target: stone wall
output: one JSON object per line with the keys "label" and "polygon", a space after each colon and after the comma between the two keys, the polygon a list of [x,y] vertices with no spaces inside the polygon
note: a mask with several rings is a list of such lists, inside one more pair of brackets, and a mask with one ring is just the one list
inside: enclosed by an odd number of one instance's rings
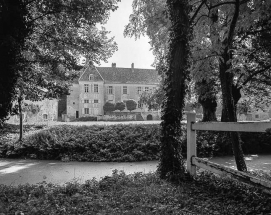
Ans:
{"label": "stone wall", "polygon": [[[33,111],[29,111],[23,112],[23,122],[29,124],[34,124],[44,122],[53,121],[57,121],[58,117],[58,100],[56,99],[53,100],[45,99],[46,100],[34,102],[26,100],[25,103],[32,105],[30,104],[36,105],[39,107],[39,111],[37,112]],[[11,116],[7,123],[18,124],[19,124],[19,116],[17,115],[13,116]]]}

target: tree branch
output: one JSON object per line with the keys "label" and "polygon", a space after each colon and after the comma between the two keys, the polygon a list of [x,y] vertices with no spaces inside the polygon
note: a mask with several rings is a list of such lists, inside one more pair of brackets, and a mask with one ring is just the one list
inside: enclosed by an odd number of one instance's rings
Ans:
{"label": "tree branch", "polygon": [[201,8],[205,3],[207,0],[203,0],[199,6],[196,10],[191,19],[190,21],[192,24],[194,20]]}
{"label": "tree branch", "polygon": [[247,83],[253,79],[253,77],[254,77],[259,74],[266,71],[267,70],[271,68],[271,65],[267,66],[264,68],[255,72],[248,76],[246,80],[243,82],[242,86],[246,85]]}

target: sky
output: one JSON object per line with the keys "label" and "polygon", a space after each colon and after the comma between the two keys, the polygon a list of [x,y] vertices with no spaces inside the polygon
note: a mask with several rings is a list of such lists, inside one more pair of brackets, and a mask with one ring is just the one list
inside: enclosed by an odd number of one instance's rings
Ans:
{"label": "sky", "polygon": [[108,59],[108,64],[102,61],[100,62],[102,67],[111,67],[112,63],[116,63],[116,66],[119,67],[130,68],[133,62],[135,68],[139,68],[154,69],[151,65],[154,60],[154,56],[150,50],[149,39],[148,37],[140,37],[140,39],[135,40],[135,38],[126,37],[125,38],[123,34],[125,25],[129,24],[129,16],[132,12],[132,4],[133,0],[123,0],[118,3],[119,8],[115,11],[111,13],[110,17],[106,25],[104,25],[107,31],[111,32],[109,35],[111,38],[113,35],[118,46],[118,51],[115,52],[112,57]]}

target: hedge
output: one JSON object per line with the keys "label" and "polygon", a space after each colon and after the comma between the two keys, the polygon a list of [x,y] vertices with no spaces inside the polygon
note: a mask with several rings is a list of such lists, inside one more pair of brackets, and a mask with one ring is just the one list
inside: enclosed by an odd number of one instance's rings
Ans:
{"label": "hedge", "polygon": [[[67,161],[92,161],[96,162],[101,161],[138,161],[155,160],[159,159],[160,125],[155,124],[139,125],[128,125],[118,124],[120,125],[101,126],[73,126],[65,125],[52,127],[46,130],[42,130],[27,137],[21,142],[12,142],[0,141],[0,157],[20,158],[53,159]],[[199,131],[197,134],[198,157],[208,157],[226,155],[232,155],[231,145],[227,134],[224,132]],[[243,149],[245,154],[262,153],[271,153],[271,135],[267,133],[241,133],[241,137],[244,141]],[[185,156],[186,150],[186,134],[181,139],[182,150]],[[185,133],[186,133],[185,125],[183,125]]]}

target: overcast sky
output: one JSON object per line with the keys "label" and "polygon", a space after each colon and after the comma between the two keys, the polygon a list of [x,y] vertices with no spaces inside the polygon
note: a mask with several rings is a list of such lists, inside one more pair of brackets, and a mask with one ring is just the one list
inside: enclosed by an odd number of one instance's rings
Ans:
{"label": "overcast sky", "polygon": [[135,38],[124,37],[123,34],[124,30],[124,26],[128,24],[129,20],[129,16],[132,12],[132,0],[123,0],[118,3],[119,8],[114,12],[112,12],[110,18],[105,26],[106,30],[111,31],[110,36],[114,36],[115,40],[118,45],[118,51],[114,53],[112,57],[108,59],[108,63],[101,62],[100,66],[111,67],[111,63],[116,63],[117,67],[123,67],[127,68],[131,67],[131,64],[134,63],[135,68],[154,68],[150,66],[154,60],[154,56],[150,50],[149,39],[148,37],[142,37],[136,41]]}

